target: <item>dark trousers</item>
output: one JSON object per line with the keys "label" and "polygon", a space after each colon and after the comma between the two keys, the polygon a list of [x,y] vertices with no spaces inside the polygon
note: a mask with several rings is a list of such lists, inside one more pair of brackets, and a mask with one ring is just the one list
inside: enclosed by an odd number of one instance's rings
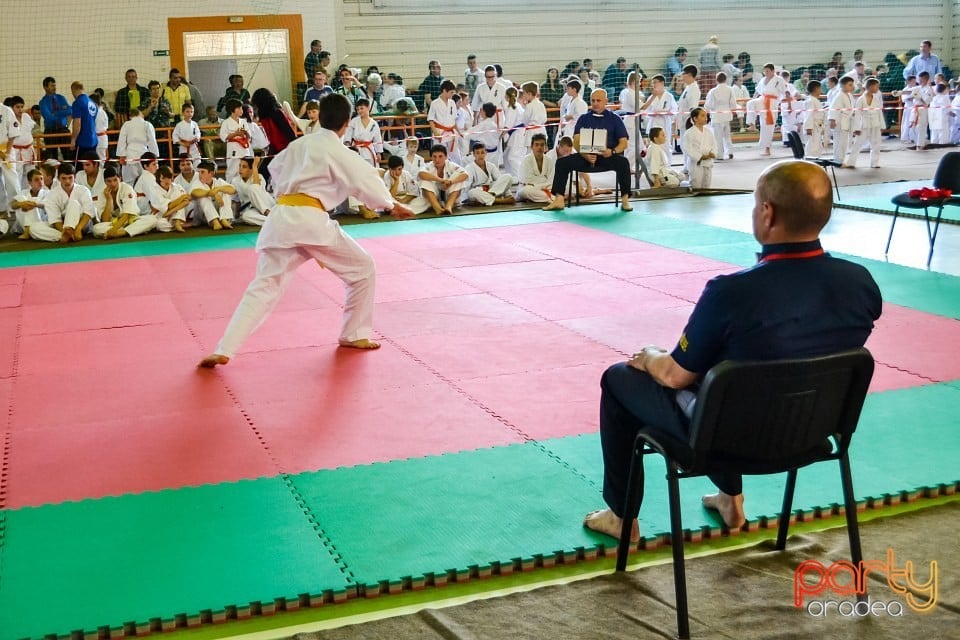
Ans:
{"label": "dark trousers", "polygon": [[[633,447],[637,432],[642,428],[655,428],[658,439],[666,447],[688,447],[689,438],[688,431],[689,421],[675,400],[675,391],[660,385],[648,374],[623,363],[618,363],[608,368],[601,378],[600,433],[604,464],[603,498],[610,509],[621,518],[636,518],[638,513],[623,514]],[[709,475],[711,481],[723,492],[733,496],[742,493],[742,477],[735,474]],[[643,474],[641,470],[638,509],[643,497]]]}
{"label": "dark trousers", "polygon": [[621,154],[615,154],[608,158],[598,155],[596,163],[591,165],[585,157],[578,153],[573,153],[557,160],[552,191],[554,195],[565,194],[570,174],[575,171],[590,173],[615,171],[621,195],[628,195],[631,188],[630,184],[631,180],[629,161]]}
{"label": "dark trousers", "polygon": [[[58,160],[61,153],[61,148],[45,148],[41,150],[41,159],[45,160],[50,159]],[[70,136],[56,136],[49,138],[44,138],[44,143],[50,145],[70,144]],[[64,126],[51,126],[44,129],[44,134],[69,134],[70,130]],[[63,158],[68,160],[70,152],[66,147],[63,147]]]}

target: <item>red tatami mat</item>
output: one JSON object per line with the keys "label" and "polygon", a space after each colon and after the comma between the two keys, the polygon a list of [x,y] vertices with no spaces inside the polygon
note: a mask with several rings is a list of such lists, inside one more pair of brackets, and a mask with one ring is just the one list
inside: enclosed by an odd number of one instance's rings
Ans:
{"label": "red tatami mat", "polygon": [[882,315],[876,324],[876,328],[865,345],[873,354],[877,362],[940,382],[960,379],[960,359],[953,348],[960,326],[960,320],[921,312],[885,302]]}
{"label": "red tatami mat", "polygon": [[98,496],[160,490],[169,487],[198,485],[273,475],[279,472],[237,407],[227,406],[141,417],[137,415],[94,423],[63,425],[12,433],[12,456],[6,506],[12,508]]}
{"label": "red tatami mat", "polygon": [[271,452],[277,459],[283,472],[289,473],[444,453],[521,442],[522,437],[457,391],[440,381],[425,385],[397,387],[373,393],[344,393],[323,397],[313,396],[293,401],[251,405],[246,410],[262,434]]}

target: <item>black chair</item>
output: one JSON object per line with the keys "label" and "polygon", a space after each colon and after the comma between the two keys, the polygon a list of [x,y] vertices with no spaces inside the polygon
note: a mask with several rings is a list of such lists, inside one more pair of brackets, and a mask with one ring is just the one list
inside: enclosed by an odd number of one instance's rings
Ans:
{"label": "black chair", "polygon": [[[862,557],[848,452],[849,442],[856,428],[875,364],[868,350],[861,348],[821,357],[759,362],[722,362],[707,372],[696,398],[688,443],[679,444],[657,436],[655,430],[641,429],[635,441],[624,513],[635,512],[641,487],[637,477],[645,455],[657,452],[666,460],[679,639],[689,637],[689,631],[679,488],[679,479],[723,472],[758,475],[788,472],[776,543],[777,551],[785,548],[798,469],[819,461],[839,460],[849,541],[853,565],[859,568]],[[625,517],[617,559],[617,571],[625,570],[630,546],[629,537],[631,520]]]}
{"label": "black chair", "polygon": [[[887,256],[891,242],[895,224],[901,207],[908,209],[923,209],[929,244],[927,267],[931,261],[944,207],[948,205],[960,206],[960,198],[953,196],[946,198],[923,199],[910,197],[909,193],[902,193],[892,198],[892,203],[896,205],[885,250]],[[947,189],[960,195],[960,152],[949,152],[942,157],[938,165],[933,181],[933,188]],[[932,228],[929,207],[937,207],[937,214]]]}
{"label": "black chair", "polygon": [[805,150],[802,140],[797,132],[789,132],[787,135],[787,145],[791,150],[795,159],[804,160],[815,163],[825,169],[829,168],[838,202],[840,199],[840,193],[835,171],[835,168],[842,165],[836,162],[831,158],[821,157],[809,157],[805,156]]}
{"label": "black chair", "polygon": [[[579,187],[580,171],[572,171],[568,180],[566,200],[569,203],[580,204],[581,199]],[[621,196],[620,193],[619,181],[615,181],[614,188],[614,203],[619,202]],[[591,174],[596,172],[587,172]]]}

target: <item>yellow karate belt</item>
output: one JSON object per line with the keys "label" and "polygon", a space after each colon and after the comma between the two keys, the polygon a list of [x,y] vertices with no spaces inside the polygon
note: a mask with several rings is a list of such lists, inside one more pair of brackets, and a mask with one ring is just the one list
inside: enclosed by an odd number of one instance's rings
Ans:
{"label": "yellow karate belt", "polygon": [[307,206],[317,208],[325,211],[325,208],[323,204],[318,198],[302,193],[294,193],[292,194],[285,194],[280,196],[277,201],[278,205],[291,206]]}

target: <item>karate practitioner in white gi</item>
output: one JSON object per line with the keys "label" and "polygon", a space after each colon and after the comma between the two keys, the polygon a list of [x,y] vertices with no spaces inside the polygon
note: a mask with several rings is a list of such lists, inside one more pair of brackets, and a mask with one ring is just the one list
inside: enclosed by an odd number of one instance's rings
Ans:
{"label": "karate practitioner in white gi", "polygon": [[262,226],[270,212],[276,205],[276,200],[265,189],[259,171],[261,156],[256,156],[252,158],[240,158],[239,174],[231,183],[235,189],[240,206],[239,214],[242,221],[247,224],[257,226]]}
{"label": "karate practitioner in white gi", "polygon": [[854,138],[846,158],[845,164],[851,168],[856,166],[858,156],[864,145],[870,143],[870,166],[877,169],[880,165],[880,151],[882,132],[885,126],[882,96],[879,92],[879,81],[872,77],[867,79],[865,91],[856,101],[852,125]]}
{"label": "karate practitioner in white gi", "polygon": [[376,349],[380,345],[371,339],[374,302],[375,267],[372,258],[329,217],[326,209],[354,196],[371,208],[389,210],[396,217],[410,217],[410,211],[392,198],[376,170],[343,145],[341,140],[350,119],[352,105],[343,95],[333,94],[320,99],[322,132],[295,140],[272,160],[270,168],[279,202],[259,232],[256,248],[259,254],[257,270],[215,351],[200,362],[199,366],[209,368],[227,364],[243,343],[275,307],[294,270],[312,258],[344,281],[347,291],[339,342],[341,346],[363,349]]}
{"label": "karate practitioner in white gi", "polygon": [[538,203],[548,203],[552,201],[552,186],[555,169],[555,160],[545,155],[547,144],[547,139],[544,133],[533,134],[531,145],[531,153],[525,157],[521,166],[519,179],[520,183],[517,193],[517,199]]}
{"label": "karate practitioner in white gi", "polygon": [[834,135],[833,160],[837,163],[843,165],[848,149],[853,115],[853,102],[851,97],[854,83],[852,78],[846,77],[840,80],[840,90],[830,104],[828,115],[829,126]]}
{"label": "karate practitioner in white gi", "polygon": [[67,243],[82,240],[84,228],[92,221],[96,220],[97,213],[88,188],[75,182],[75,168],[72,163],[66,162],[60,165],[58,169],[59,188],[53,188],[44,200],[44,206],[47,216],[47,221],[34,221],[29,228],[31,238],[41,241]]}
{"label": "karate practitioner in white gi", "polygon": [[491,206],[496,203],[504,204],[514,202],[514,198],[506,196],[512,186],[512,177],[506,173],[501,173],[497,167],[492,162],[488,162],[486,149],[483,143],[478,141],[472,146],[473,161],[468,164],[465,169],[469,177],[467,191],[467,199],[485,206]]}
{"label": "karate practitioner in white gi", "polygon": [[712,127],[719,150],[718,158],[733,159],[733,148],[730,125],[738,106],[733,90],[726,82],[726,74],[722,71],[717,74],[717,85],[708,91],[704,106],[709,113]]}

